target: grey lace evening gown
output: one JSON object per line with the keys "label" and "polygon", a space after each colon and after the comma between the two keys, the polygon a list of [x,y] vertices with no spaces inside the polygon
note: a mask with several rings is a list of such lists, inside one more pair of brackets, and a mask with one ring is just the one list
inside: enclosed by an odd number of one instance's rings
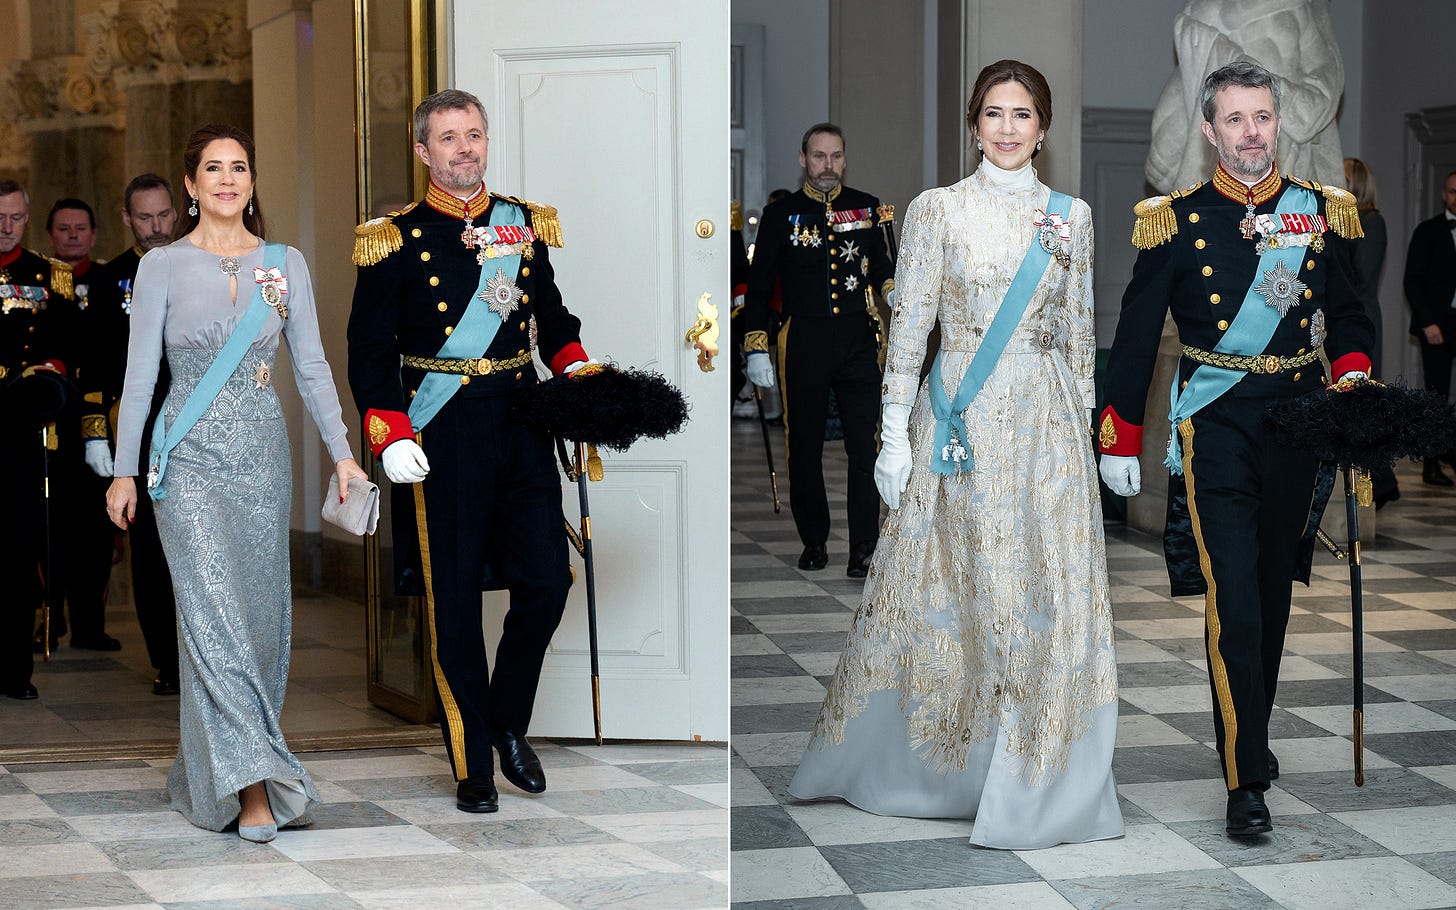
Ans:
{"label": "grey lace evening gown", "polygon": [[[238,817],[238,790],[263,779],[279,826],[305,824],[320,798],[308,774],[286,745],[280,727],[290,659],[291,597],[288,544],[291,485],[290,451],[285,422],[270,376],[281,335],[288,342],[298,387],[334,461],[350,457],[340,406],[321,344],[307,265],[298,250],[288,248],[283,268],[288,284],[286,321],[274,312],[216,400],[171,453],[165,478],[166,498],[156,502],[157,522],[176,591],[181,684],[180,749],[167,781],[172,806],[200,827],[220,831]],[[134,287],[128,367],[119,419],[116,475],[138,477],[139,495],[145,495],[143,453],[150,445],[139,437],[164,350],[173,376],[163,413],[169,426],[249,305],[255,287],[253,267],[262,265],[263,246],[240,259],[236,305],[216,256],[196,248],[185,238],[143,256]]]}

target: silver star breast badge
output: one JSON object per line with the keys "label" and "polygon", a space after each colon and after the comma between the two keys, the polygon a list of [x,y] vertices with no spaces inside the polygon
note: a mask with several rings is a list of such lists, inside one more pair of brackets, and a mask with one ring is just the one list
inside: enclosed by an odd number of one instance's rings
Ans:
{"label": "silver star breast badge", "polygon": [[485,288],[479,297],[488,304],[488,308],[502,319],[507,319],[518,307],[524,292],[507,276],[502,269],[498,268],[495,276],[488,280]]}
{"label": "silver star breast badge", "polygon": [[1265,298],[1267,305],[1274,307],[1282,319],[1297,304],[1307,285],[1298,279],[1294,273],[1289,271],[1281,261],[1273,269],[1265,273],[1260,282],[1253,289]]}
{"label": "silver star breast badge", "polygon": [[846,262],[850,261],[860,254],[856,243],[852,241],[846,243],[841,247],[840,257]]}

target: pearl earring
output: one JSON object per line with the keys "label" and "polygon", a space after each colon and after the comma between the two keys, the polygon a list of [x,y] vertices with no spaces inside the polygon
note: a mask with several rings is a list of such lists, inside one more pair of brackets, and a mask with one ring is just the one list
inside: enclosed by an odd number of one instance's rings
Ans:
{"label": "pearl earring", "polygon": [[1042,140],[1038,140],[1036,147],[1036,150],[1039,151],[1042,149]]}
{"label": "pearl earring", "polygon": [[198,209],[196,197],[193,197],[187,213],[193,217],[198,216]]}
{"label": "pearl earring", "polygon": [[983,151],[982,142],[979,140],[976,141],[976,147],[978,151]]}

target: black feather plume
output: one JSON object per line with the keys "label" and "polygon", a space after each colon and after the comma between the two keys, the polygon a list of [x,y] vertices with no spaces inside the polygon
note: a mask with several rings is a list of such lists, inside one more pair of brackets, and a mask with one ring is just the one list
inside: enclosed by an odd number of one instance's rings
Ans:
{"label": "black feather plume", "polygon": [[640,438],[663,438],[681,431],[688,420],[688,405],[681,392],[660,374],[652,371],[632,369],[623,370],[606,364],[601,371],[576,379],[560,376],[532,386],[518,394],[513,404],[513,413],[520,422],[560,437],[620,451],[627,449]]}
{"label": "black feather plume", "polygon": [[1264,424],[1283,445],[1313,452],[1322,460],[1367,471],[1391,465],[1396,459],[1434,457],[1456,448],[1456,412],[1438,393],[1360,380],[1344,391],[1329,389],[1275,402],[1265,413]]}

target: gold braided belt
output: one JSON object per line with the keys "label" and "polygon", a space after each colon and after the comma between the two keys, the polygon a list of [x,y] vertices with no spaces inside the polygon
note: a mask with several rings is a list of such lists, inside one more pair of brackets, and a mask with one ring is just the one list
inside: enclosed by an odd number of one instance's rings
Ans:
{"label": "gold braided belt", "polygon": [[498,372],[518,368],[531,363],[531,354],[527,352],[510,358],[493,360],[485,357],[465,359],[439,358],[403,355],[403,366],[430,372],[470,376],[485,376]]}
{"label": "gold braided belt", "polygon": [[1306,366],[1318,360],[1318,350],[1313,350],[1290,357],[1269,354],[1253,355],[1235,355],[1202,350],[1188,345],[1183,345],[1183,355],[1198,363],[1228,369],[1245,371],[1252,373],[1274,374]]}

